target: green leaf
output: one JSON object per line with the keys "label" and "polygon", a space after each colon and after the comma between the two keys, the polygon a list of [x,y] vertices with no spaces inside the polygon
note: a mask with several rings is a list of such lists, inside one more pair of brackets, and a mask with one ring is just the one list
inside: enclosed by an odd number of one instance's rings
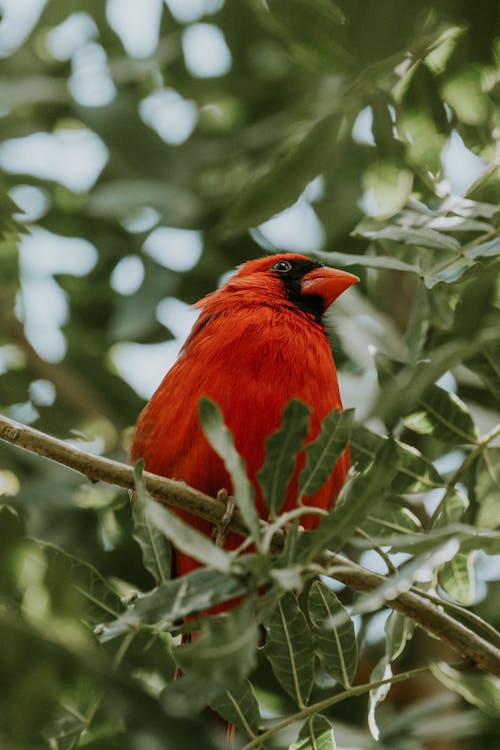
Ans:
{"label": "green leaf", "polygon": [[409,359],[412,364],[415,365],[423,349],[426,339],[430,324],[431,310],[429,299],[429,293],[424,284],[420,284],[416,292],[409,322],[404,337],[406,343],[408,348]]}
{"label": "green leaf", "polygon": [[464,255],[470,259],[475,259],[479,257],[493,257],[500,254],[500,235],[490,240],[474,246],[469,249],[465,250]]}
{"label": "green leaf", "polygon": [[298,494],[299,498],[312,495],[323,486],[331,474],[337,461],[348,443],[352,427],[354,415],[354,410],[349,410],[341,413],[337,410],[334,410],[323,419],[320,433],[317,438],[306,447],[306,463],[300,474],[298,484]]}
{"label": "green leaf", "polygon": [[332,512],[324,518],[320,527],[311,538],[305,549],[308,559],[312,559],[323,549],[338,550],[348,542],[356,528],[365,517],[368,507],[375,508],[387,495],[391,481],[396,470],[396,450],[394,441],[387,441],[382,446],[374,462],[366,474],[351,477],[344,483]]}
{"label": "green leaf", "polygon": [[[414,623],[396,611],[392,611],[388,617],[384,627],[386,638],[385,654],[376,664],[370,676],[370,681],[374,682],[392,677],[392,670],[391,663],[401,655],[407,642],[412,636],[414,629]],[[368,725],[371,733],[375,740],[379,740],[379,732],[376,717],[376,711],[378,707],[386,698],[391,688],[391,682],[370,691],[369,696]]]}
{"label": "green leaf", "polygon": [[324,716],[320,714],[315,714],[308,718],[299,733],[297,741],[290,745],[290,750],[335,750],[336,746],[334,736],[333,727],[328,719]]}
{"label": "green leaf", "polygon": [[265,647],[265,653],[271,664],[274,674],[283,688],[302,709],[306,705],[313,685],[313,644],[311,635],[304,616],[298,605],[296,598],[291,593],[287,593],[280,600],[272,616],[264,622],[267,632],[267,639]]}
{"label": "green leaf", "polygon": [[500,447],[491,447],[485,449],[477,463],[476,473],[475,492],[476,500],[479,505],[476,521],[476,525],[483,528],[495,528],[500,526]]}
{"label": "green leaf", "polygon": [[365,532],[372,537],[379,537],[408,534],[414,534],[420,532],[422,528],[421,522],[416,515],[406,507],[399,507],[391,501],[379,504],[375,510],[366,516],[366,520],[360,525]]}
{"label": "green leaf", "polygon": [[171,550],[170,545],[164,534],[153,524],[145,511],[150,501],[149,497],[145,494],[145,485],[142,477],[143,461],[141,466],[139,462],[134,471],[134,479],[136,487],[140,486],[141,490],[136,493],[136,498],[132,507],[132,514],[134,525],[133,535],[141,548],[144,566],[150,572],[157,583],[163,583],[171,578]]}
{"label": "green leaf", "polygon": [[254,613],[256,604],[249,599],[240,606],[231,610],[224,618],[208,618],[202,622],[201,634],[191,643],[179,646],[174,649],[174,656],[181,669],[189,675],[195,675],[204,680],[219,681],[223,684],[237,683],[244,679],[253,668],[256,661],[256,650],[258,643],[258,628]]}
{"label": "green leaf", "polygon": [[78,558],[73,556],[53,545],[41,542],[35,542],[42,549],[47,559],[49,568],[54,570],[57,566],[65,571],[66,580],[83,599],[86,605],[84,614],[85,620],[92,624],[98,624],[111,617],[118,618],[124,610],[124,606],[118,593],[110,584],[93,566]]}
{"label": "green leaf", "polygon": [[364,202],[366,212],[379,220],[386,219],[399,212],[406,204],[411,192],[413,184],[413,173],[408,169],[401,168],[400,163],[386,160],[376,160],[363,174]]}
{"label": "green leaf", "polygon": [[319,581],[315,581],[310,589],[308,605],[314,642],[315,651],[321,659],[326,672],[346,688],[351,687],[356,672],[358,651],[353,621],[349,618],[341,626],[334,626],[332,618],[341,611],[345,611],[337,596],[326,585]]}
{"label": "green leaf", "polygon": [[144,514],[150,524],[156,528],[180,550],[191,557],[222,572],[228,572],[231,564],[231,556],[223,549],[212,542],[209,537],[203,534],[182,520],[173,512],[152,499],[144,508]]}
{"label": "green leaf", "polygon": [[299,400],[294,399],[284,408],[282,424],[279,430],[270,435],[266,442],[266,454],[264,466],[258,473],[258,478],[271,519],[276,518],[279,514],[291,478],[295,470],[297,454],[300,450],[307,435],[309,424],[310,408]]}
{"label": "green leaf", "polygon": [[260,717],[259,706],[251,683],[246,679],[226,690],[219,696],[210,702],[210,706],[226,721],[233,724],[248,737],[252,740],[258,734],[260,721]]}
{"label": "green leaf", "polygon": [[416,411],[404,418],[404,422],[407,427],[420,434],[429,434],[447,444],[477,444],[478,437],[476,428],[467,407],[456,394],[448,392],[436,385],[432,385],[427,389],[419,400]]}
{"label": "green leaf", "polygon": [[[412,446],[396,441],[395,445],[397,466],[391,489],[394,494],[403,494],[420,493],[443,485],[443,481],[434,466]],[[350,441],[353,464],[362,466],[374,460],[377,453],[387,441],[387,437],[372,432],[362,425],[354,425]]]}
{"label": "green leaf", "polygon": [[244,228],[255,227],[273,215],[285,209],[295,202],[308,183],[325,169],[328,158],[332,159],[341,121],[341,117],[336,113],[302,127],[304,133],[302,139],[289,147],[285,154],[262,172],[258,173],[248,183],[238,196],[226,215],[224,226],[230,232]]}
{"label": "green leaf", "polygon": [[226,468],[231,478],[235,503],[239,509],[255,543],[259,545],[261,536],[260,527],[260,520],[255,505],[253,488],[247,476],[244,461],[235,449],[233,437],[230,431],[224,423],[222,414],[217,404],[209,399],[201,397],[199,405],[200,419],[203,430],[211,446],[223,460]]}
{"label": "green leaf", "polygon": [[460,672],[444,662],[439,662],[431,665],[430,669],[435,677],[447,688],[459,694],[469,702],[492,716],[500,717],[500,679],[488,674],[472,674]]}
{"label": "green leaf", "polygon": [[150,592],[138,597],[121,616],[107,624],[101,640],[108,641],[132,629],[136,629],[144,625],[153,625],[160,624],[165,627],[171,627],[181,618],[206,610],[215,605],[247,593],[248,587],[241,578],[209,568],[200,568],[187,575],[174,579],[162,584]]}
{"label": "green leaf", "polygon": [[416,265],[408,263],[392,256],[369,254],[359,255],[336,252],[315,251],[314,255],[324,259],[330,266],[348,266],[357,265],[370,268],[379,268],[389,270],[396,270],[421,275],[421,269]]}
{"label": "green leaf", "polygon": [[373,223],[367,225],[363,224],[357,227],[356,232],[362,236],[374,240],[389,240],[410,245],[441,250],[452,250],[456,251],[460,250],[460,243],[454,238],[449,235],[427,228],[403,227],[394,225],[384,226],[381,228],[374,228]]}
{"label": "green leaf", "polygon": [[500,343],[496,342],[491,342],[480,347],[480,351],[466,361],[466,365],[481,378],[484,384],[496,399],[500,401]]}
{"label": "green leaf", "polygon": [[439,583],[446,593],[453,599],[463,605],[469,606],[473,603],[475,595],[475,577],[473,565],[473,557],[474,553],[467,553],[458,552],[455,556],[440,569],[438,576]]}
{"label": "green leaf", "polygon": [[[391,682],[371,689],[368,698],[368,728],[375,742],[379,742],[380,734],[377,723],[376,712],[378,707],[387,697],[391,688]],[[378,661],[372,670],[370,677],[370,682],[378,682],[381,680],[387,680],[392,677],[392,668],[385,654]]]}
{"label": "green leaf", "polygon": [[343,14],[336,5],[328,0],[315,0],[314,4],[306,0],[268,0],[267,5],[275,21],[276,30],[281,33],[289,42],[292,50],[296,55],[298,59],[321,69],[338,69],[339,60],[345,60],[347,54],[337,40],[342,36],[344,18]]}

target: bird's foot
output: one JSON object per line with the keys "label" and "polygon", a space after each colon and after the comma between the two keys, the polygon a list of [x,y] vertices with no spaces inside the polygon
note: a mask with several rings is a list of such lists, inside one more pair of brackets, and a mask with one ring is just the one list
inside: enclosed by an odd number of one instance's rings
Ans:
{"label": "bird's foot", "polygon": [[215,545],[221,548],[224,547],[228,529],[234,514],[235,508],[235,504],[233,498],[229,496],[226,489],[222,488],[217,492],[217,499],[226,504],[226,508],[220,521],[217,525],[214,525],[212,535],[215,539]]}

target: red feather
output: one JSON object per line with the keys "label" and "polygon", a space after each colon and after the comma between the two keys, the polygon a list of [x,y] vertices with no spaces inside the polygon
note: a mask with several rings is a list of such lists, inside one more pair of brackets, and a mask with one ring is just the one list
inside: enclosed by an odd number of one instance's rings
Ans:
{"label": "red feather", "polygon": [[[214,497],[222,487],[231,492],[231,484],[222,462],[207,442],[199,423],[198,406],[200,397],[207,396],[218,404],[234,437],[236,448],[245,460],[249,477],[254,487],[259,515],[266,519],[267,512],[256,476],[264,463],[266,438],[280,427],[284,407],[293,397],[305,402],[312,410],[307,443],[318,434],[322,420],[333,408],[342,409],[336,371],[330,346],[320,316],[339,294],[358,279],[352,274],[316,266],[307,258],[293,254],[281,254],[248,262],[222,287],[197,303],[201,313],[177,360],[139,417],[131,453],[132,463],[143,457],[148,471],[180,480]],[[340,459],[326,484],[305,502],[325,510],[331,507],[345,478],[350,463],[347,450]],[[286,274],[272,269],[280,260],[307,270],[291,290],[286,283]],[[298,457],[295,473],[287,491],[284,510],[289,510],[296,505],[297,477],[305,459],[303,451]],[[176,552],[176,575],[183,575],[199,566],[195,560]],[[181,511],[175,511],[193,526],[210,535],[210,523]],[[226,549],[235,548],[242,540],[230,532],[225,541]],[[318,524],[318,516],[302,516],[301,523],[309,529]]]}

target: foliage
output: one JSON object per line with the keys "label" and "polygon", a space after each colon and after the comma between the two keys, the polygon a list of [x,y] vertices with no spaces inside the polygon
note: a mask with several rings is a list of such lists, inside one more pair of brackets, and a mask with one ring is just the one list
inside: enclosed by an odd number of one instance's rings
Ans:
{"label": "foliage", "polygon": [[[385,603],[397,592],[415,588],[498,647],[499,470],[500,346],[498,111],[499,71],[498,8],[489,2],[366,0],[213,0],[159,3],[159,40],[144,57],[127,47],[110,2],[47,0],[22,43],[3,52],[0,74],[0,410],[7,415],[121,460],[147,387],[133,388],[117,357],[127,343],[142,375],[157,342],[182,337],[175,299],[192,304],[238,263],[276,248],[270,217],[291,207],[321,227],[304,248],[290,231],[279,248],[310,251],[330,265],[354,268],[362,283],[333,305],[333,345],[345,403],[356,410],[329,414],[300,478],[303,495],[322,483],[349,439],[354,467],[337,506],[318,531],[299,534],[294,520],[279,513],[309,416],[305,405],[293,401],[284,412],[282,429],[268,440],[266,461],[259,475],[274,528],[289,527],[283,551],[269,550],[271,536],[256,519],[251,487],[216,404],[201,403],[204,430],[235,479],[237,505],[250,530],[255,553],[226,553],[149,500],[137,471],[137,502],[132,513],[126,494],[108,486],[92,484],[50,462],[0,444],[0,673],[0,744],[11,750],[224,747],[223,734],[208,707],[237,726],[237,747],[310,748],[356,747],[425,748],[445,737],[450,748],[481,748],[495,737],[499,685],[491,675],[460,671],[455,655]],[[378,590],[366,596],[342,586],[316,555],[327,546],[388,574]],[[205,76],[189,63],[187,32],[201,28],[220,29],[231,56],[227,70]],[[204,248],[196,264],[180,251],[160,255],[151,250],[154,231],[168,227],[196,233],[164,236],[201,239]],[[151,112],[166,100],[194,112],[191,130],[176,136]],[[208,565],[182,579],[170,580],[169,537]],[[85,150],[90,137],[105,162],[85,184],[75,182],[72,160],[92,161]],[[246,595],[242,604],[221,617],[207,616],[207,608]],[[37,156],[11,166],[12,147],[22,154],[37,133]],[[202,631],[191,643],[181,643],[181,631]],[[80,143],[61,161],[55,151]]]}

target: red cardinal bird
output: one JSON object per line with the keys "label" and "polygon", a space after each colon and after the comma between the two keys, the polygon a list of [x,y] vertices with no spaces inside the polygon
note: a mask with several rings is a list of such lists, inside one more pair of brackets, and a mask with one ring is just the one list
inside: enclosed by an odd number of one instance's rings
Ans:
{"label": "red cardinal bird", "polygon": [[[305,402],[312,410],[307,441],[315,439],[322,420],[333,408],[342,409],[335,366],[323,321],[323,314],[338,296],[359,279],[350,273],[325,267],[322,263],[297,254],[279,254],[247,262],[219,289],[198,302],[201,313],[177,360],[139,417],[131,452],[132,463],[143,457],[148,471],[180,480],[214,497],[222,487],[231,492],[231,482],[222,462],[206,440],[199,423],[198,408],[200,397],[207,396],[218,404],[234,437],[235,447],[244,459],[255,492],[258,514],[267,519],[267,511],[256,476],[264,463],[266,438],[280,427],[284,407],[293,397]],[[347,450],[341,457],[327,483],[304,502],[326,510],[331,507],[345,478],[349,463]],[[303,452],[298,459],[295,473],[289,485],[283,511],[296,506],[297,476],[305,461]],[[175,554],[176,575],[183,575],[198,567],[199,563],[181,552]],[[175,511],[187,522],[209,536],[212,530],[209,523],[180,510]],[[230,532],[223,543],[227,549],[234,549],[242,540]],[[301,523],[308,529],[317,525],[319,516],[302,516]]]}

